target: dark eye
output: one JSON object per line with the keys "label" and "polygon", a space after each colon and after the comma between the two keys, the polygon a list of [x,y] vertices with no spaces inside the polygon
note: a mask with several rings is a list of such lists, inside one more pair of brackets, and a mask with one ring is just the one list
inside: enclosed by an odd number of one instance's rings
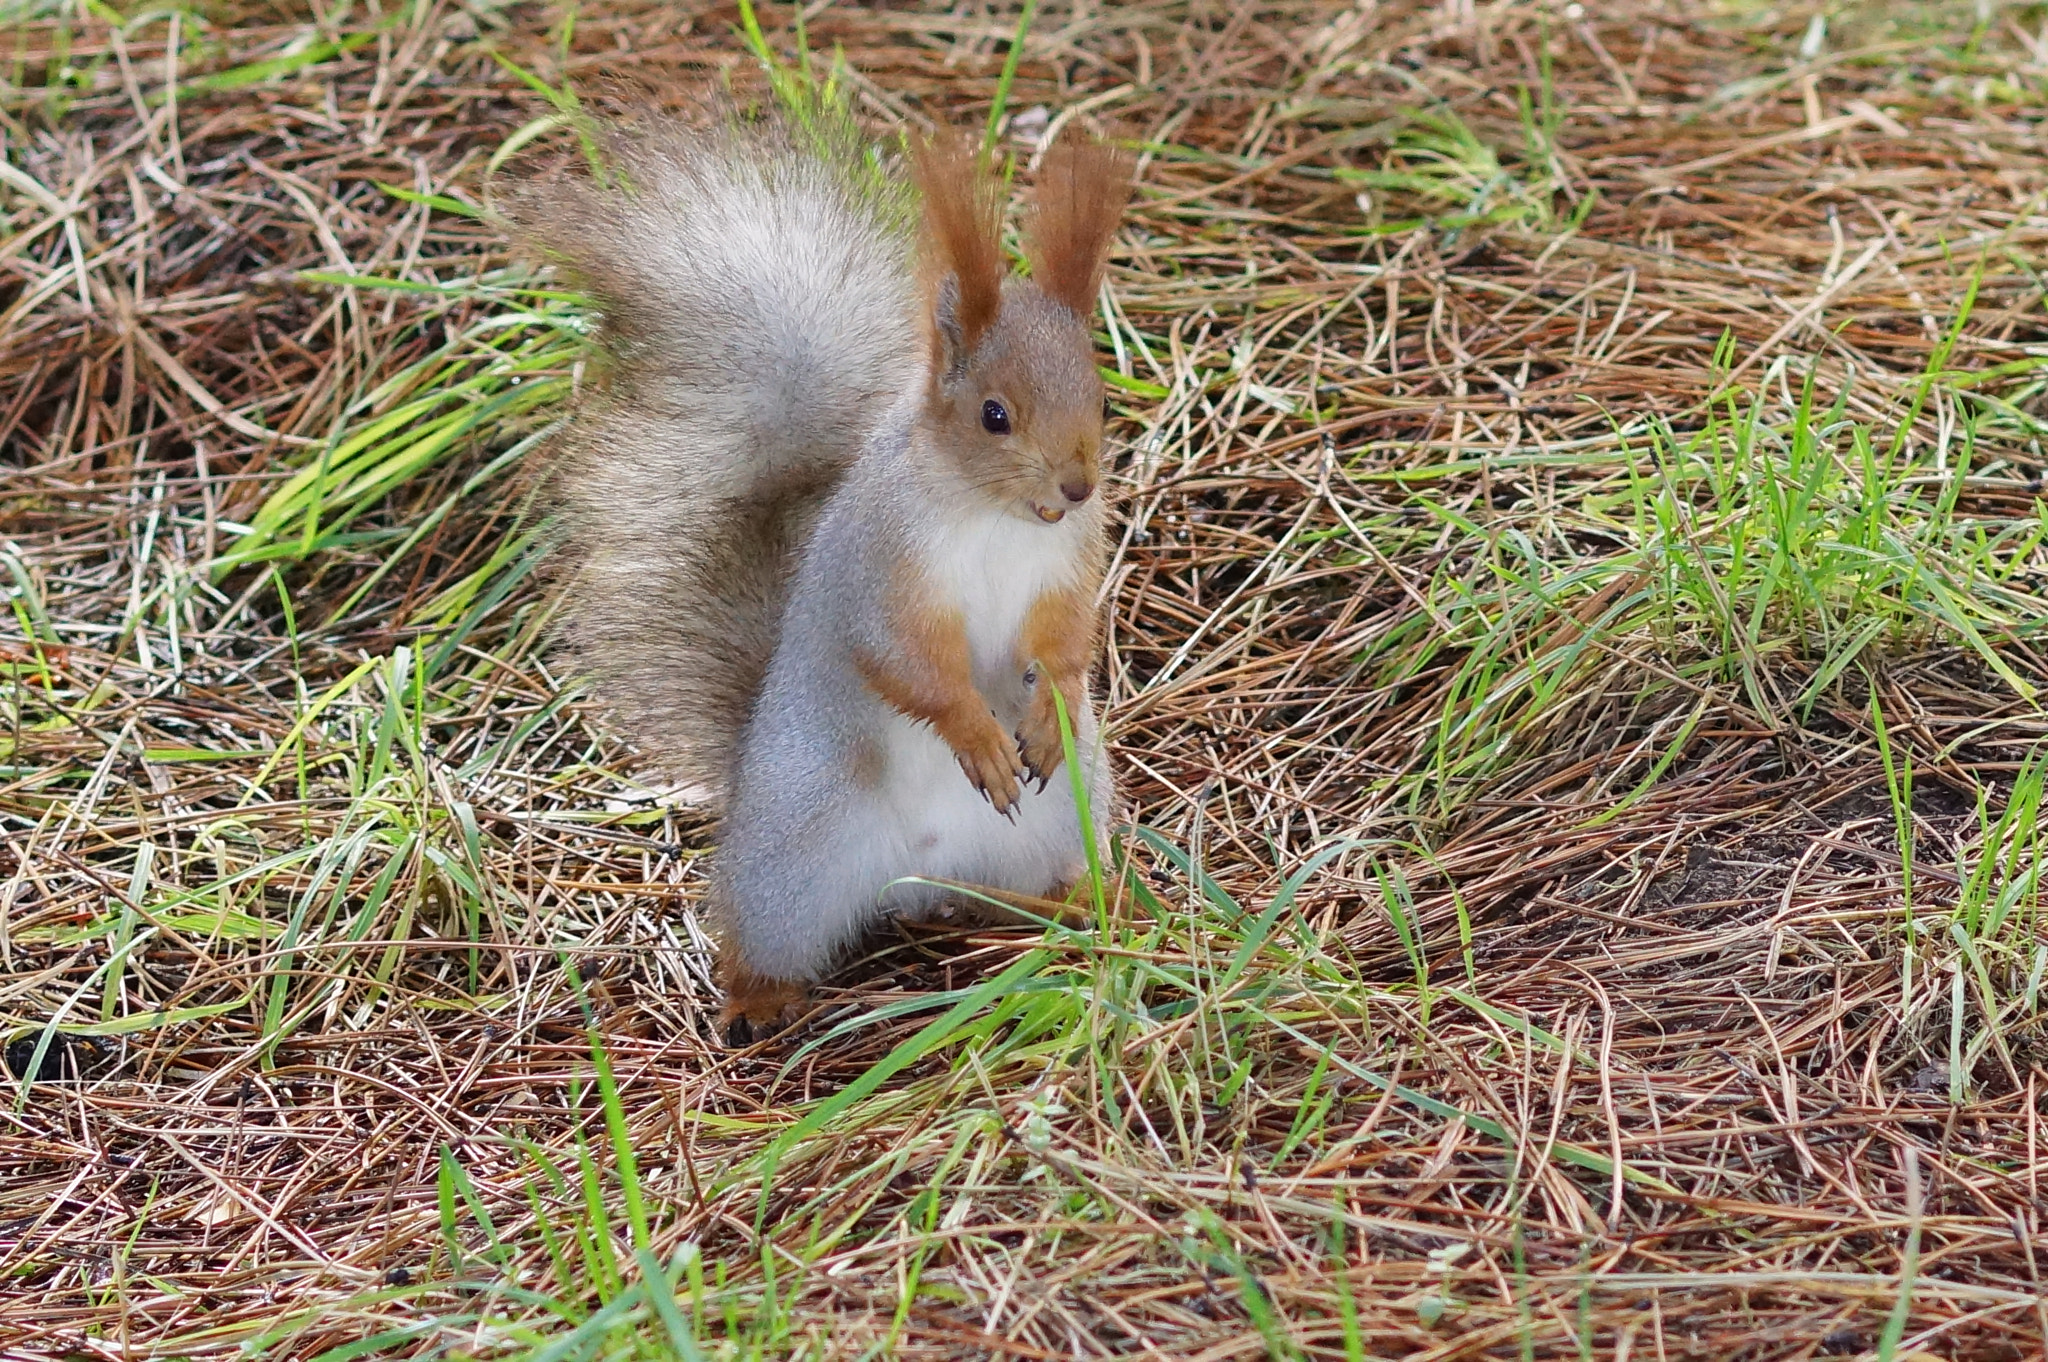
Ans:
{"label": "dark eye", "polygon": [[981,411],[981,422],[985,430],[993,434],[1005,435],[1011,432],[1011,418],[1006,408],[999,400],[989,399],[984,402]]}

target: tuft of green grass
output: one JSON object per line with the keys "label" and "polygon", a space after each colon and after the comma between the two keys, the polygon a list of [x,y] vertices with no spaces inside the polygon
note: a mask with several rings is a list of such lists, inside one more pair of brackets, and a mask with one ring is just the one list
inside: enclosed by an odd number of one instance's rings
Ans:
{"label": "tuft of green grass", "polygon": [[[590,324],[584,302],[575,294],[539,288],[502,270],[442,287],[399,279],[309,271],[300,276],[307,284],[427,295],[439,305],[417,323],[424,333],[437,321],[474,308],[483,314],[448,332],[439,347],[366,391],[348,410],[345,423],[306,465],[267,496],[211,570],[217,582],[239,568],[270,562],[301,562],[331,550],[389,546],[384,566],[361,581],[335,615],[344,614],[471,494],[501,475],[539,443],[570,389],[573,367],[582,356]],[[356,523],[413,480],[478,447],[499,451],[412,527],[355,528]]]}
{"label": "tuft of green grass", "polygon": [[2048,846],[2042,820],[2044,787],[2048,787],[2048,747],[2037,747],[2021,764],[2004,793],[2003,807],[1993,813],[1989,791],[1979,791],[1976,836],[1957,862],[1962,877],[1954,906],[1928,926],[1930,942],[1940,942],[1939,928],[1945,925],[1947,942],[1954,950],[1943,964],[1951,973],[1950,1024],[1948,1063],[1950,1100],[1964,1102],[1972,1075],[1992,1051],[2011,1076],[2020,1070],[2007,1034],[2038,1022],[2039,989],[2048,946],[2043,946],[2041,908],[2043,865]]}
{"label": "tuft of green grass", "polygon": [[[1337,168],[1333,172],[1337,182],[1359,186],[1359,206],[1367,213],[1369,236],[1403,232],[1425,224],[1443,232],[1452,243],[1468,228],[1507,227],[1546,232],[1558,228],[1557,197],[1571,190],[1558,153],[1565,115],[1556,94],[1549,42],[1538,43],[1538,81],[1534,90],[1519,84],[1516,94],[1522,140],[1510,167],[1497,149],[1436,95],[1416,83],[1416,91],[1431,107],[1406,110],[1392,132],[1378,169]],[[1386,220],[1384,200],[1450,210],[1426,219]],[[1581,194],[1567,226],[1575,229],[1594,205],[1596,194]],[[1390,67],[1389,72],[1413,84],[1413,75]]]}
{"label": "tuft of green grass", "polygon": [[[1554,185],[1547,178],[1524,179],[1503,165],[1498,153],[1453,113],[1421,110],[1408,113],[1406,123],[1394,133],[1379,170],[1338,169],[1339,181],[1360,186],[1362,191],[1405,196],[1425,205],[1451,209],[1432,220],[1436,227],[1451,232],[1481,226],[1517,225],[1538,226],[1548,221]],[[1408,230],[1417,224],[1404,219],[1381,230]]]}
{"label": "tuft of green grass", "polygon": [[2036,689],[2001,655],[2001,646],[2041,639],[2048,626],[2028,574],[2048,532],[2048,516],[1973,518],[1963,499],[1979,418],[1967,414],[1933,443],[1913,439],[1904,413],[1896,426],[1850,416],[1852,388],[1844,384],[1823,408],[1818,377],[1811,369],[1793,393],[1789,361],[1775,361],[1751,394],[1728,393],[1699,412],[1694,426],[1655,416],[1618,428],[1612,444],[1578,451],[1490,454],[1481,464],[1494,477],[1570,476],[1580,483],[1574,514],[1534,533],[1518,516],[1489,517],[1437,495],[1429,485],[1467,464],[1359,476],[1413,486],[1408,505],[1428,519],[1385,519],[1351,527],[1384,554],[1427,536],[1448,544],[1419,614],[1384,636],[1364,658],[1388,685],[1448,663],[1455,675],[1436,721],[1432,768],[1407,782],[1413,807],[1447,817],[1492,775],[1555,732],[1592,677],[1647,647],[1665,666],[1636,676],[1649,730],[1608,783],[1638,798],[1683,754],[1704,711],[1702,694],[1729,692],[1768,728],[1797,729],[1847,678],[1938,646],[1964,647],[2021,700],[2034,701]]}
{"label": "tuft of green grass", "polygon": [[1893,815],[1895,838],[1901,866],[1901,897],[1903,936],[1901,962],[1901,1010],[1911,1012],[1914,963],[1917,945],[1914,905],[1914,877],[1917,840],[1912,806],[1913,769],[1910,751],[1895,751],[1873,681],[1870,690],[1870,715]]}

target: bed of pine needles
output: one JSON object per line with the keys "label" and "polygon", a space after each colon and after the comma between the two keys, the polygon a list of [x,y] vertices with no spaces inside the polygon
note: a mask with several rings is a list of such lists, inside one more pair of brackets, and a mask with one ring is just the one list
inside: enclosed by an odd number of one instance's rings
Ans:
{"label": "bed of pine needles", "polygon": [[[14,0],[0,54],[0,665],[7,673],[0,750],[0,1358],[463,1355],[707,1357],[2034,1358],[2043,1350],[2041,801],[2043,768],[2048,16],[2035,4],[1798,7],[1685,0],[911,5],[719,5],[459,3],[141,6]],[[1048,131],[1092,127],[1142,146],[1141,186],[1105,290],[1121,540],[1101,672],[1129,809],[1094,933],[899,929],[873,939],[794,1033],[738,1054],[713,1043],[706,943],[692,915],[715,829],[642,767],[553,658],[545,435],[583,374],[581,305],[509,256],[487,208],[502,179],[577,157],[585,113],[773,100],[773,84],[834,78],[872,132],[986,120],[1023,178]]]}

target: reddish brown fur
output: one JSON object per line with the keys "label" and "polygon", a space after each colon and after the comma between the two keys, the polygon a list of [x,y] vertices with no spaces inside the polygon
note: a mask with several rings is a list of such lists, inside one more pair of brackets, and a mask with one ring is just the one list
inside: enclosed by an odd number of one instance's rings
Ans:
{"label": "reddish brown fur", "polygon": [[912,719],[928,723],[955,755],[967,777],[999,812],[1011,809],[1021,798],[1019,778],[1025,773],[1013,740],[996,720],[988,704],[975,685],[965,623],[958,610],[934,605],[908,584],[900,584],[885,608],[901,662],[858,653],[853,662],[866,684],[888,705]]}
{"label": "reddish brown fur", "polygon": [[1066,139],[1049,149],[1041,163],[1032,213],[1026,225],[1026,254],[1031,263],[1033,281],[1049,296],[1085,318],[1094,309],[1108,246],[1130,195],[1133,161],[1128,153],[1101,142]]}
{"label": "reddish brown fur", "polygon": [[1003,268],[999,239],[1002,206],[1000,188],[988,170],[986,159],[967,135],[947,129],[921,144],[913,160],[913,174],[923,198],[930,289],[937,290],[950,275],[958,290],[954,315],[961,332],[963,353],[971,353],[1000,311]]}
{"label": "reddish brown fur", "polygon": [[[1032,344],[1013,343],[1018,331],[1008,329],[1030,300],[1024,289],[1014,290],[979,353],[950,373],[934,373],[921,423],[939,456],[952,464],[969,484],[982,489],[996,502],[1026,501],[1061,515],[1068,507],[1057,486],[1074,479],[1091,488],[1096,484],[1102,428],[1101,388],[1085,331],[1078,327],[1048,345],[1043,334]],[[1014,425],[1009,435],[992,434],[981,424],[982,403],[991,397],[1002,400]],[[1040,314],[1056,313],[1058,306],[1039,301]]]}
{"label": "reddish brown fur", "polygon": [[[1042,672],[1019,734],[1023,758],[1028,769],[1045,782],[1061,766],[1063,752],[1054,697],[1055,689],[1066,708],[1070,725],[1075,723],[1085,700],[1083,681],[1097,642],[1097,615],[1089,592],[1077,585],[1044,592],[1028,611],[1018,644],[1018,667],[1036,666]],[[1089,574],[1089,581],[1099,580],[1099,572]]]}
{"label": "reddish brown fur", "polygon": [[755,973],[741,961],[736,951],[722,949],[717,960],[714,978],[727,996],[718,1018],[720,1033],[731,1035],[735,1022],[747,1022],[747,1038],[752,1039],[788,1025],[799,1019],[809,999],[809,985],[804,982],[769,978]]}

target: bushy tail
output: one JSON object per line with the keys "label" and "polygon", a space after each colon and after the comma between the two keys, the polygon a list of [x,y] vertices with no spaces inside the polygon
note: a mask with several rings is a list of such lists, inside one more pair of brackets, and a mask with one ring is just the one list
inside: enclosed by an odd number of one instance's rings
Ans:
{"label": "bushy tail", "polygon": [[774,649],[795,554],[817,512],[885,408],[912,381],[919,351],[913,319],[910,224],[899,189],[853,148],[838,152],[778,130],[728,126],[710,130],[665,129],[619,136],[607,147],[615,188],[570,176],[530,188],[514,201],[515,231],[565,268],[601,307],[602,365],[559,445],[570,542],[569,639],[600,697],[666,775],[722,794],[733,750]]}

